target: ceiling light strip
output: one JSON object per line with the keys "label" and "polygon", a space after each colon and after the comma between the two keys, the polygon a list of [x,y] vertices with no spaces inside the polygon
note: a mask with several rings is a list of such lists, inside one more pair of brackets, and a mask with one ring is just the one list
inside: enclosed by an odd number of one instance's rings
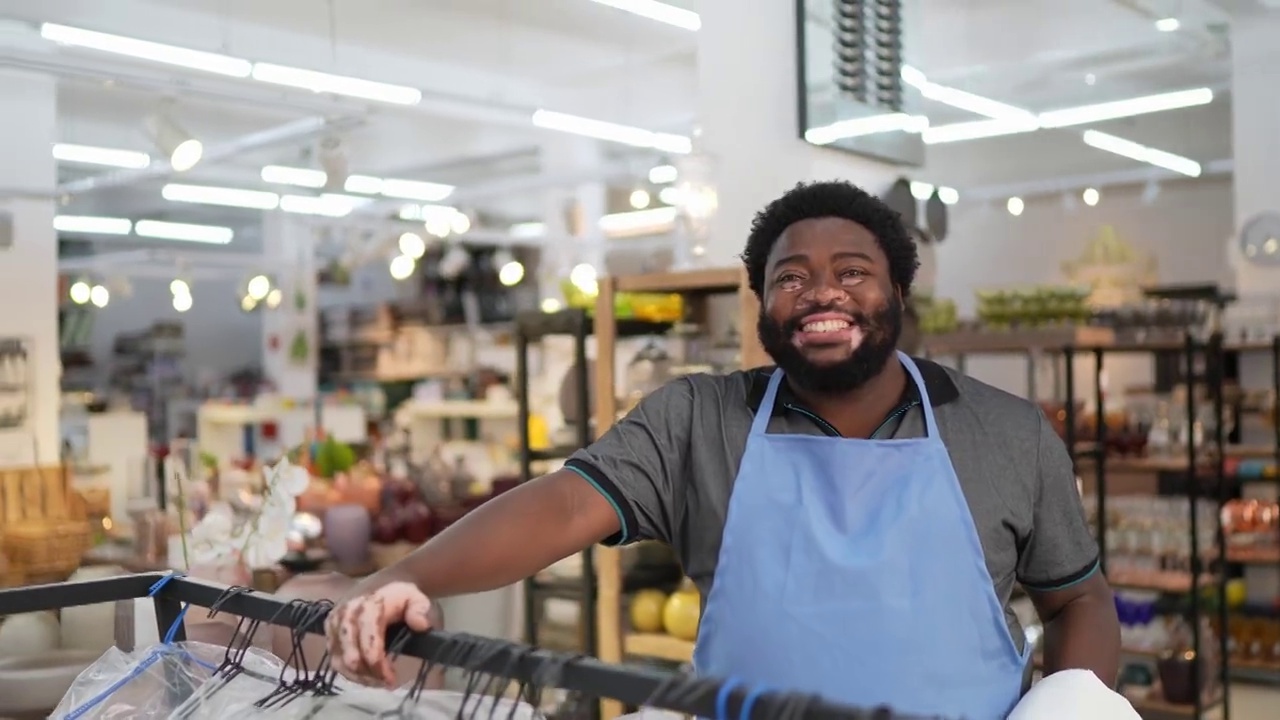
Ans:
{"label": "ceiling light strip", "polygon": [[142,238],[226,245],[234,239],[234,230],[226,227],[152,220],[140,220],[135,223],[126,218],[59,215],[54,217],[53,226],[55,231],[67,234],[102,235],[123,236],[131,233]]}
{"label": "ceiling light strip", "polygon": [[1047,128],[1059,128],[1079,125],[1210,104],[1215,97],[1211,88],[1197,88],[1090,105],[1081,106],[1040,113],[1038,117],[1041,125]]}
{"label": "ceiling light strip", "polygon": [[253,62],[240,58],[51,23],[43,23],[40,29],[42,37],[55,43],[237,78],[249,78],[265,83],[336,95],[401,105],[415,105],[421,102],[422,92],[417,88],[263,62]]}
{"label": "ceiling light strip", "polygon": [[154,42],[51,23],[43,23],[40,28],[41,37],[63,45],[78,47],[221,75],[242,78],[249,77],[252,71],[252,63],[243,59]]}
{"label": "ceiling light strip", "polygon": [[637,147],[648,148],[676,154],[689,154],[692,150],[692,142],[689,137],[673,134],[656,132],[640,128],[577,116],[548,110],[540,109],[534,113],[531,120],[536,127]]}
{"label": "ceiling light strip", "polygon": [[655,21],[690,31],[699,31],[701,26],[700,16],[695,12],[690,10],[654,0],[593,0],[593,2]]}
{"label": "ceiling light strip", "polygon": [[151,159],[146,152],[64,143],[57,143],[52,146],[52,155],[55,160],[62,162],[130,169],[144,169],[150,165]]}
{"label": "ceiling light strip", "polygon": [[[343,191],[363,195],[379,195],[390,198],[428,202],[439,202],[450,196],[456,188],[450,185],[425,181],[375,177],[363,175],[351,175],[345,181]],[[325,187],[327,183],[326,171],[315,169],[270,165],[262,168],[261,177],[264,182],[317,189]]]}
{"label": "ceiling light strip", "polygon": [[1202,173],[1202,166],[1197,162],[1185,157],[1163,151],[1112,135],[1089,129],[1082,135],[1085,144],[1100,150],[1165,169],[1190,177],[1199,177]]}
{"label": "ceiling light strip", "polygon": [[137,236],[145,238],[222,245],[230,244],[234,237],[234,231],[228,227],[149,220],[138,220],[133,230]]}
{"label": "ceiling light strip", "polygon": [[124,218],[89,216],[57,215],[53,220],[53,227],[55,231],[63,233],[76,234],[126,235],[132,231],[132,222]]}

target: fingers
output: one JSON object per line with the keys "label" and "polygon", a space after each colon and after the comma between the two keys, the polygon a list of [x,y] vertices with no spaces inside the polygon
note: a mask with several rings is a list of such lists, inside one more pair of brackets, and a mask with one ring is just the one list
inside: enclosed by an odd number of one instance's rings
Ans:
{"label": "fingers", "polygon": [[330,652],[334,669],[347,678],[363,684],[381,684],[393,688],[396,681],[394,669],[386,650],[385,637],[388,626],[402,621],[414,632],[424,632],[430,628],[431,601],[414,585],[402,582],[389,584],[367,595],[357,597],[336,607],[325,622]]}

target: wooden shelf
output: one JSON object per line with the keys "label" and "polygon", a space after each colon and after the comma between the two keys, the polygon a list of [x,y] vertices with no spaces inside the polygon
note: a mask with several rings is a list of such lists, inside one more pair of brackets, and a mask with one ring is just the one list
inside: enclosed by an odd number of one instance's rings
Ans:
{"label": "wooden shelf", "polygon": [[654,633],[632,633],[623,636],[623,651],[625,655],[638,656],[668,660],[675,662],[692,663],[694,643],[667,635]]}
{"label": "wooden shelf", "polygon": [[742,280],[743,270],[731,267],[622,276],[614,278],[616,292],[710,294],[735,292],[745,284]]}
{"label": "wooden shelf", "polygon": [[[1159,720],[1172,717],[1183,718],[1196,716],[1194,704],[1180,704],[1167,702],[1160,697],[1160,687],[1153,687],[1150,698],[1132,702],[1134,709],[1146,720]],[[1202,705],[1203,715],[1215,709],[1221,704],[1223,699],[1220,693],[1210,698],[1207,698]]]}
{"label": "wooden shelf", "polygon": [[[595,366],[594,418],[596,434],[603,434],[614,424],[618,411],[615,380],[618,363],[615,350],[619,336],[615,305],[616,294],[621,292],[679,293],[685,296],[687,315],[697,322],[703,322],[708,312],[707,298],[712,295],[734,293],[738,300],[740,351],[743,368],[758,367],[769,362],[754,333],[759,310],[756,297],[747,284],[745,270],[740,267],[600,278],[593,322],[597,351]],[[626,634],[623,615],[623,572],[619,548],[596,547],[593,551],[598,581],[597,612],[598,657],[604,662],[619,663],[627,656],[644,656],[689,663],[693,644],[663,635]],[[600,713],[602,720],[612,720],[623,713],[623,706],[616,701],[603,700]]]}
{"label": "wooden shelf", "polygon": [[493,402],[478,400],[444,400],[427,403],[411,402],[407,406],[410,415],[420,418],[438,418],[442,419],[459,418],[482,419],[514,419],[518,411],[515,402]]}

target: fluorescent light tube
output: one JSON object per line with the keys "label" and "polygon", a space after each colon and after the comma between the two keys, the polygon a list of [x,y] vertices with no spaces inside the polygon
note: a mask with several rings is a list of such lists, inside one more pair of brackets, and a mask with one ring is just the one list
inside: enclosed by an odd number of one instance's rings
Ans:
{"label": "fluorescent light tube", "polygon": [[128,235],[132,228],[132,223],[129,219],[106,217],[59,215],[53,218],[53,226],[56,231],[66,233],[113,235]]}
{"label": "fluorescent light tube", "polygon": [[250,76],[253,66],[249,61],[220,54],[201,51],[50,23],[42,23],[41,34],[43,38],[60,44],[78,47],[222,75],[241,78]]}
{"label": "fluorescent light tube", "polygon": [[667,184],[675,182],[678,178],[678,169],[672,165],[659,165],[650,169],[648,176],[649,182],[653,184]]}
{"label": "fluorescent light tube", "polygon": [[511,225],[508,230],[509,235],[514,238],[528,239],[537,238],[545,235],[545,227],[544,223],[538,222],[524,222]]}
{"label": "fluorescent light tube", "polygon": [[319,196],[285,195],[280,198],[279,206],[281,210],[291,213],[332,217],[344,217],[350,214],[355,208],[367,203],[369,199],[336,194],[323,194]]}
{"label": "fluorescent light tube", "polygon": [[135,226],[134,231],[137,236],[154,239],[225,245],[230,243],[234,236],[233,230],[227,227],[148,220],[139,220]]}
{"label": "fluorescent light tube", "polygon": [[696,12],[654,0],[592,0],[596,3],[652,20],[691,31],[697,31],[701,28],[700,17]]}
{"label": "fluorescent light tube", "polygon": [[130,169],[143,169],[150,165],[151,159],[148,153],[126,150],[62,143],[52,145],[52,155],[56,161]]}
{"label": "fluorescent light tube", "polygon": [[327,173],[322,170],[271,165],[262,167],[261,176],[263,181],[268,183],[313,188],[323,188],[327,181]]}
{"label": "fluorescent light tube", "polygon": [[1058,128],[1099,122],[1151,113],[1210,104],[1215,96],[1210,88],[1195,89],[1145,96],[1098,104],[1075,107],[1041,113],[1039,117],[1040,124],[1047,128]]}
{"label": "fluorescent light tube", "polygon": [[280,197],[275,193],[262,191],[220,187],[177,184],[170,183],[162,187],[162,197],[168,201],[262,210],[276,209],[280,204]]}
{"label": "fluorescent light tube", "polygon": [[332,94],[400,105],[417,105],[421,100],[422,92],[415,88],[325,73],[275,64],[258,62],[253,65],[251,77],[261,82]]}
{"label": "fluorescent light tube", "polygon": [[347,179],[344,185],[344,190],[349,193],[372,195],[380,194],[382,188],[383,180],[377,177],[361,175],[350,175]]}
{"label": "fluorescent light tube", "polygon": [[1090,129],[1083,134],[1084,142],[1091,147],[1191,177],[1199,177],[1202,172],[1201,165],[1194,160],[1145,146],[1135,142]]}
{"label": "fluorescent light tube", "polygon": [[653,132],[645,129],[586,118],[548,110],[540,109],[533,114],[532,123],[537,127],[638,147],[650,148],[677,154],[689,154],[692,150],[691,138],[673,134]]}
{"label": "fluorescent light tube", "polygon": [[424,202],[438,202],[444,200],[452,194],[455,188],[449,185],[422,181],[394,179],[381,179],[378,193],[389,198],[413,200]]}
{"label": "fluorescent light tube", "polygon": [[659,207],[645,210],[615,213],[602,216],[599,222],[599,227],[606,235],[619,236],[646,234],[656,234],[669,231],[677,216],[678,211],[677,207]]}
{"label": "fluorescent light tube", "polygon": [[1039,124],[1034,121],[1013,121],[988,119],[984,120],[964,122],[930,127],[923,131],[922,138],[926,144],[938,144],[1026,133],[1039,129]]}
{"label": "fluorescent light tube", "polygon": [[904,66],[900,71],[900,76],[905,83],[917,88],[924,97],[940,103],[992,119],[1027,124],[1036,122],[1036,115],[1030,111],[961,90],[930,82],[922,71],[910,66]]}
{"label": "fluorescent light tube", "polygon": [[827,145],[839,140],[889,132],[919,132],[928,127],[928,118],[921,116],[914,116],[904,113],[890,113],[846,120],[807,130],[805,134],[806,141],[819,145]]}

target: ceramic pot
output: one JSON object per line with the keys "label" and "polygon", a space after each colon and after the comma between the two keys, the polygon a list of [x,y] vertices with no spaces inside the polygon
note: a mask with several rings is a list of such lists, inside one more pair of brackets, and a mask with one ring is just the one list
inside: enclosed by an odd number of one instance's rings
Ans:
{"label": "ceramic pot", "polygon": [[82,650],[54,650],[41,653],[18,657],[0,658],[0,714],[16,715],[21,714],[38,714],[46,716],[55,709],[78,675],[98,659],[101,653]]}
{"label": "ceramic pot", "polygon": [[50,612],[37,612],[10,616],[0,626],[0,656],[9,657],[35,655],[56,650],[60,642],[60,626],[56,615]]}
{"label": "ceramic pot", "polygon": [[359,505],[340,505],[329,508],[324,517],[324,534],[325,544],[335,564],[343,568],[367,567],[370,562],[370,547],[372,531],[372,522],[367,509]]}

